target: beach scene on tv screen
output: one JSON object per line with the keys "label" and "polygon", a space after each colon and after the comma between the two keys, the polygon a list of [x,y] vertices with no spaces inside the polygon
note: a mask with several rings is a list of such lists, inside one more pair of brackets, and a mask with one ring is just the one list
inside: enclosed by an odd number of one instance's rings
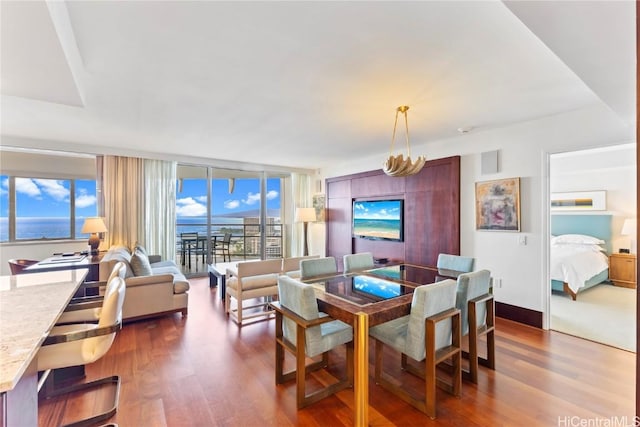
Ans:
{"label": "beach scene on tv screen", "polygon": [[401,237],[401,231],[402,223],[401,219],[402,211],[401,201],[396,200],[392,201],[358,201],[354,202],[353,223],[353,234],[357,236],[368,238],[387,239],[392,239],[399,240]]}

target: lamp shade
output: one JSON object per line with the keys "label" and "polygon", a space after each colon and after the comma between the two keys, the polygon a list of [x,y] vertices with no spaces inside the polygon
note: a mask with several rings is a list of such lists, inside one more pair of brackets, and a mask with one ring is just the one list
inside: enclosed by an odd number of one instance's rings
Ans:
{"label": "lamp shade", "polygon": [[637,232],[637,220],[635,219],[625,219],[621,232],[621,235],[630,236],[636,236]]}
{"label": "lamp shade", "polygon": [[108,231],[106,227],[102,218],[100,217],[90,217],[86,218],[81,231],[83,233],[100,233]]}
{"label": "lamp shade", "polygon": [[316,212],[315,208],[296,208],[295,215],[295,222],[312,222],[316,221]]}

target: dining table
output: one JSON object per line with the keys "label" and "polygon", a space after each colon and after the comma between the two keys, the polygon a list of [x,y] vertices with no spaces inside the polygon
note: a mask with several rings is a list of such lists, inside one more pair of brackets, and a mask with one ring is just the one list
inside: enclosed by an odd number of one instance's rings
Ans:
{"label": "dining table", "polygon": [[368,426],[368,392],[369,328],[374,326],[409,314],[415,287],[432,284],[443,279],[456,279],[462,272],[406,263],[379,267],[348,274],[336,274],[306,278],[302,281],[313,286],[316,294],[319,310],[334,318],[349,324],[354,328],[354,426]]}

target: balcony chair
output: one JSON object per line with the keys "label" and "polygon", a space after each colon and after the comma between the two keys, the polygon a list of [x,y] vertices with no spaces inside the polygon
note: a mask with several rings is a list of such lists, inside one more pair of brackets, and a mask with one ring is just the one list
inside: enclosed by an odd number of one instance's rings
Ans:
{"label": "balcony chair", "polygon": [[[95,322],[99,321],[103,303],[104,296],[97,296],[93,297],[87,297],[73,298],[65,310],[57,320],[57,325],[73,323],[91,322]],[[124,280],[126,275],[127,268],[125,262],[117,262],[114,266],[106,282],[85,282],[80,287],[89,288],[91,287],[98,288],[111,284],[113,287],[117,282],[111,279],[118,277]],[[109,294],[112,291],[107,287],[102,291],[103,295]]]}
{"label": "balcony chair", "polygon": [[[460,311],[455,308],[456,298],[456,281],[448,279],[436,283],[417,287],[414,291],[410,314],[370,328],[370,336],[375,340],[375,381],[384,388],[395,394],[433,419],[436,417],[436,385],[454,395],[459,397],[461,389],[461,336]],[[392,379],[382,371],[383,344],[391,347],[401,353],[401,365],[404,370],[425,379],[425,397],[418,397],[403,388],[396,379]],[[445,367],[450,373],[450,382],[446,383],[441,379],[436,377],[436,366],[444,362],[451,363]],[[424,361],[424,371],[407,362],[407,357],[417,361]]]}
{"label": "balcony chair", "polygon": [[10,267],[11,275],[15,275],[19,274],[27,267],[34,264],[38,263],[38,260],[22,259],[10,259],[8,262]]}
{"label": "balcony chair", "polygon": [[181,248],[181,263],[183,266],[188,265],[186,261],[188,256],[188,264],[189,270],[191,267],[191,254],[197,250],[198,246],[198,232],[187,232],[180,234]]}
{"label": "balcony chair", "polygon": [[343,256],[344,272],[345,274],[374,268],[374,259],[372,253],[366,252],[365,253],[349,254]]}
{"label": "balcony chair", "polygon": [[232,235],[232,233],[228,232],[224,234],[223,239],[219,242],[216,238],[212,242],[212,254],[214,258],[214,263],[217,263],[217,255],[220,254],[223,256],[223,262],[231,261],[230,250],[230,246]]}
{"label": "balcony chair", "polygon": [[[277,296],[278,292],[277,280],[282,268],[282,259],[274,259],[270,260],[239,262],[236,269],[227,268],[226,272],[225,301],[225,311],[240,327],[248,319],[260,317],[270,318],[273,314],[273,310],[268,307],[268,303],[273,296]],[[245,305],[245,300],[265,298],[265,299],[251,305]],[[232,310],[232,296],[236,301],[236,308]]]}
{"label": "balcony chair", "polygon": [[300,267],[301,279],[304,279],[317,276],[324,276],[336,274],[338,270],[336,261],[334,257],[322,257],[324,258],[311,259],[307,259],[300,261]]}
{"label": "balcony chair", "polygon": [[[98,324],[85,323],[60,326],[54,326],[39,351],[37,357],[38,371],[45,371],[38,385],[40,391],[46,380],[50,385],[53,379],[50,370],[88,364],[100,359],[110,348],[115,338],[116,332],[121,328],[122,312],[126,289],[124,280],[117,276],[107,285],[108,291],[105,296]],[[93,388],[100,388],[111,384],[114,388],[114,400],[109,402],[109,409],[86,419],[69,424],[74,426],[83,425],[89,425],[106,420],[113,416],[117,410],[120,382],[119,376],[112,376],[85,383],[77,384],[51,391],[49,387],[45,387],[45,398],[83,391]]]}
{"label": "balcony chair", "polygon": [[472,257],[467,257],[463,256],[440,253],[437,260],[437,268],[440,269],[452,270],[460,272],[469,272],[473,271],[474,264],[476,259]]}
{"label": "balcony chair", "polygon": [[[487,269],[458,275],[457,284],[456,306],[461,312],[462,336],[468,336],[469,346],[468,356],[469,360],[469,371],[464,373],[465,377],[477,384],[478,380],[478,363],[495,371],[495,315],[494,298],[490,291],[490,273]],[[487,352],[487,358],[480,357],[478,353],[478,341],[480,336],[486,336]]]}
{"label": "balcony chair", "polygon": [[[353,385],[353,330],[351,326],[341,321],[334,319],[319,311],[313,287],[283,275],[278,278],[279,301],[271,304],[276,311],[276,369],[275,373],[276,385],[295,379],[296,383],[297,408],[301,409],[343,389]],[[328,352],[332,349],[346,343],[346,374],[344,378],[310,394],[306,394],[306,373],[328,367]],[[285,350],[296,356],[296,366],[295,370],[284,373]],[[306,366],[306,358],[314,358],[322,354],[322,358]]]}

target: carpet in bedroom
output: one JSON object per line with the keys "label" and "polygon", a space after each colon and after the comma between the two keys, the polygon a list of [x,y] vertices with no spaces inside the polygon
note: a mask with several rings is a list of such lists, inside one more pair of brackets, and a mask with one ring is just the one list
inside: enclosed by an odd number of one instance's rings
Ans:
{"label": "carpet in bedroom", "polygon": [[626,350],[636,352],[636,290],[614,286],[609,284],[601,284],[579,293],[576,301],[572,301],[570,297],[564,294],[552,293],[551,302],[551,329],[561,332],[609,345]]}

